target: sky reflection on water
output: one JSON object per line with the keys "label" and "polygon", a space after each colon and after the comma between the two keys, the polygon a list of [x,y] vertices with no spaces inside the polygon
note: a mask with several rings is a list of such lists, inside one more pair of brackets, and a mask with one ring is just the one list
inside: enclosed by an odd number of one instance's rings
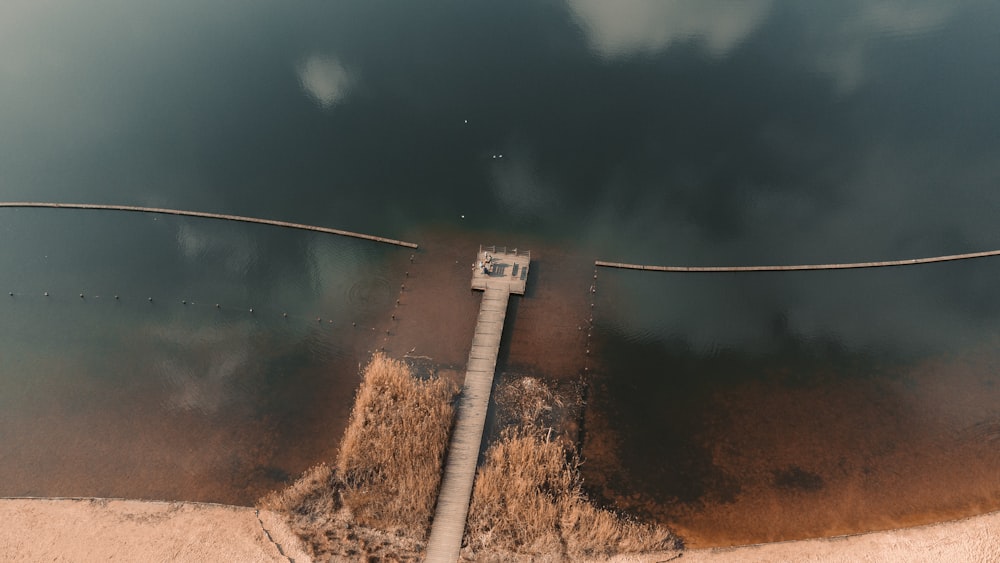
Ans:
{"label": "sky reflection on water", "polygon": [[[1000,248],[995,226],[1000,170],[1000,67],[994,63],[1000,7],[983,1],[852,1],[818,5],[789,1],[524,1],[506,2],[336,2],[278,8],[268,3],[175,2],[156,6],[121,2],[7,3],[0,10],[0,199],[147,205],[258,216],[400,237],[420,230],[503,233],[510,245],[525,237],[570,249],[575,264],[600,259],[671,265],[735,265],[881,260]],[[43,373],[106,370],[109,349],[138,371],[156,371],[185,391],[165,400],[207,411],[215,398],[232,394],[226,373],[247,373],[245,412],[276,388],[280,376],[300,374],[303,389],[333,363],[342,373],[326,389],[347,405],[354,379],[356,336],[338,340],[278,324],[281,312],[340,319],[381,314],[399,277],[392,252],[308,235],[197,221],[0,209],[0,284],[33,297],[5,305],[2,378],[11,389]],[[624,355],[635,344],[653,350],[645,367],[656,375],[681,341],[680,363],[695,362],[711,351],[781,351],[778,339],[876,362],[974,348],[991,339],[999,314],[990,297],[993,263],[858,273],[670,278],[610,274],[600,284],[598,320]],[[269,320],[177,320],[180,311],[153,318],[136,308],[146,294],[213,304],[219,300],[265,309]],[[107,328],[107,311],[71,298],[95,288],[132,297],[117,328]],[[296,418],[290,403],[269,406],[287,418],[282,433],[310,427],[317,409]],[[249,491],[284,471],[262,469]],[[59,298],[46,305],[37,295],[43,287]],[[631,365],[605,366],[625,380]]]}

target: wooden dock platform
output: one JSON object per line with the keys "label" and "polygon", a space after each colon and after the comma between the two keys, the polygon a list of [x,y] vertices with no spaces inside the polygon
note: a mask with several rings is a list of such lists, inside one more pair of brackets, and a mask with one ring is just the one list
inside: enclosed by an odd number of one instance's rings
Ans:
{"label": "wooden dock platform", "polygon": [[[467,365],[466,375],[460,398],[455,428],[450,445],[428,545],[426,562],[452,563],[459,559],[489,402],[510,294],[524,295],[530,260],[530,252],[491,247],[481,248],[473,267],[472,288],[484,291]],[[487,251],[493,264],[491,273],[485,273],[481,264],[485,263]]]}
{"label": "wooden dock platform", "polygon": [[[530,261],[530,251],[520,250],[513,248],[491,246],[485,247],[480,246],[476,261],[473,267],[472,289],[483,290],[493,287],[504,289],[510,293],[524,296]],[[482,265],[487,264],[487,258],[489,258],[490,273],[484,272]]]}

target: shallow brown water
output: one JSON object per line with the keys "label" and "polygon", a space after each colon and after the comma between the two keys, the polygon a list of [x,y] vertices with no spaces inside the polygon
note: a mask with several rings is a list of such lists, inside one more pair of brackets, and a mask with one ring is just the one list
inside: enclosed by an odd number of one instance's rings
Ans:
{"label": "shallow brown water", "polygon": [[[911,363],[881,364],[866,356],[817,363],[804,360],[766,358],[746,367],[765,376],[711,390],[666,379],[659,390],[647,390],[647,402],[631,400],[632,410],[623,411],[617,402],[624,392],[643,396],[643,390],[607,371],[601,361],[615,361],[598,326],[588,345],[591,310],[600,321],[602,300],[591,292],[593,269],[584,258],[544,246],[532,247],[522,241],[496,240],[499,235],[425,231],[417,237],[426,242],[411,262],[399,260],[408,273],[392,318],[375,326],[378,338],[388,354],[436,367],[441,374],[461,382],[480,296],[469,288],[471,258],[480,241],[516,244],[533,248],[533,266],[527,294],[510,302],[497,381],[516,375],[536,375],[553,382],[582,378],[591,383],[583,423],[584,478],[595,501],[673,526],[694,548],[804,538],[913,525],[970,515],[1000,507],[996,475],[1000,455],[995,446],[1000,437],[1000,392],[991,376],[1000,360],[989,345]],[[659,351],[638,352],[632,360],[647,366],[666,360]],[[717,367],[711,360],[686,372],[711,374]],[[655,405],[665,387],[672,399]],[[651,434],[649,428],[671,430],[665,435]],[[688,455],[671,455],[688,448]]]}
{"label": "shallow brown water", "polygon": [[585,346],[589,315],[589,290],[590,266],[579,257],[530,237],[513,237],[492,232],[470,233],[428,230],[413,234],[424,242],[413,263],[405,264],[405,289],[399,294],[399,305],[394,309],[395,320],[380,324],[377,329],[387,353],[395,357],[407,357],[453,368],[465,368],[482,294],[470,288],[471,268],[480,244],[517,247],[531,251],[532,259],[526,294],[513,297],[508,308],[497,372],[519,372],[556,379],[578,377],[583,373],[586,360]]}
{"label": "shallow brown water", "polygon": [[[347,357],[283,374],[288,378],[280,384],[258,380],[240,382],[266,398],[242,396],[213,411],[165,405],[165,390],[152,378],[135,378],[133,384],[109,386],[98,384],[72,370],[73,358],[66,357],[52,363],[52,373],[67,374],[56,381],[48,377],[20,390],[28,406],[0,411],[0,423],[5,445],[0,454],[0,496],[85,496],[204,501],[249,505],[269,490],[280,487],[312,464],[333,460],[347,420],[358,380],[355,357]],[[137,360],[131,367],[139,374],[150,366]],[[247,390],[228,387],[223,392],[239,395]]]}
{"label": "shallow brown water", "polygon": [[[607,404],[608,382],[596,384],[587,413],[584,475],[598,498],[673,526],[692,547],[723,546],[836,535],[916,525],[982,513],[1000,508],[1000,389],[993,376],[999,358],[993,345],[950,357],[898,367],[898,372],[880,380],[853,380],[834,369],[814,383],[790,385],[779,376],[770,382],[752,382],[662,405],[656,427],[661,429],[664,418],[683,425],[684,437],[643,434],[644,448],[632,434],[644,422]],[[669,413],[669,409],[700,411],[694,426],[684,414]]]}
{"label": "shallow brown water", "polygon": [[[359,380],[359,364],[372,347],[373,334],[353,327],[388,315],[390,278],[403,278],[386,264],[391,254],[374,244],[273,232],[271,241],[283,247],[278,255],[301,257],[311,268],[298,276],[287,275],[276,258],[257,262],[253,255],[261,239],[234,226],[127,217],[124,224],[145,225],[150,237],[204,230],[198,253],[189,257],[199,272],[198,281],[184,274],[190,263],[169,278],[155,269],[135,271],[118,259],[102,270],[102,278],[77,276],[83,299],[67,290],[68,281],[42,268],[32,269],[7,300],[0,335],[3,346],[0,391],[0,496],[101,496],[222,502],[249,506],[261,495],[286,483],[313,464],[334,459]],[[121,237],[121,224],[95,217],[78,227],[60,233],[67,238],[89,236],[99,244]],[[246,272],[235,271],[220,255],[236,253],[231,246],[248,253],[245,267],[259,274],[257,288],[240,283]],[[6,224],[13,232],[39,233],[27,219]],[[120,281],[131,273],[141,277],[128,287]],[[50,261],[69,259],[62,252]]]}

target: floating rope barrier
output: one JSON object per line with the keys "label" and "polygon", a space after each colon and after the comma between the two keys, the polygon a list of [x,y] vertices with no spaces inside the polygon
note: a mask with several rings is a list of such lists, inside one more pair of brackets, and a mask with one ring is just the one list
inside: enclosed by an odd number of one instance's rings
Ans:
{"label": "floating rope barrier", "polygon": [[174,215],[216,219],[267,225],[338,235],[388,244],[410,248],[418,248],[418,244],[383,237],[324,227],[274,220],[224,214],[137,206],[93,204],[63,203],[33,202],[0,202],[0,208],[51,208],[74,209],[109,210]]}
{"label": "floating rope barrier", "polygon": [[[279,318],[290,321],[305,321],[310,320],[320,324],[325,320],[327,325],[343,326],[340,321],[336,321],[328,316],[311,316],[306,313],[290,313],[285,309],[266,306],[262,307],[255,307],[231,304],[227,306],[220,302],[205,302],[173,297],[163,298],[128,296],[124,296],[117,294],[94,294],[83,292],[77,294],[80,301],[89,305],[103,302],[119,307],[140,302],[147,303],[146,307],[169,305],[176,305],[186,309],[216,310],[221,313],[234,314],[241,312],[255,317],[268,318]],[[11,302],[38,299],[48,299],[57,300],[64,304],[71,302],[60,298],[60,294],[47,291],[41,293],[17,291],[9,291],[8,295]],[[351,326],[356,327],[358,321],[352,321]],[[61,296],[68,297],[74,293],[68,293]]]}
{"label": "floating rope barrier", "polygon": [[949,255],[912,259],[885,261],[848,263],[793,265],[739,266],[656,266],[603,261],[599,260],[595,261],[595,267],[684,273],[743,272],[800,271],[819,270],[856,269],[916,265],[990,257],[1000,256],[1000,249],[981,252]]}

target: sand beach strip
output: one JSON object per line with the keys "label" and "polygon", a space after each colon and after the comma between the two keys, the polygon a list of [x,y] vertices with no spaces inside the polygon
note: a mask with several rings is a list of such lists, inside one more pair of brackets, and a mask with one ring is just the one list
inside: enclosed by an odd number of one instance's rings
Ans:
{"label": "sand beach strip", "polygon": [[[13,561],[85,561],[108,560],[179,561],[311,561],[298,539],[290,532],[279,515],[261,510],[259,521],[254,508],[192,503],[97,499],[0,499],[0,552]],[[964,519],[910,528],[844,536],[734,547],[686,550],[677,560],[687,563],[784,562],[971,562],[1000,561],[1000,511]],[[661,561],[654,553],[648,556],[618,557],[615,561]]]}
{"label": "sand beach strip", "polygon": [[0,552],[6,561],[222,561],[245,562],[281,561],[311,561],[297,537],[285,525],[284,518],[268,511],[259,512],[255,508],[197,503],[107,499],[0,499]]}

